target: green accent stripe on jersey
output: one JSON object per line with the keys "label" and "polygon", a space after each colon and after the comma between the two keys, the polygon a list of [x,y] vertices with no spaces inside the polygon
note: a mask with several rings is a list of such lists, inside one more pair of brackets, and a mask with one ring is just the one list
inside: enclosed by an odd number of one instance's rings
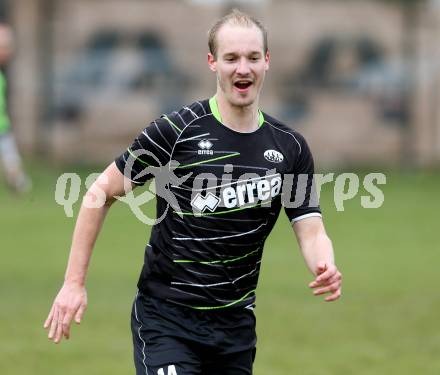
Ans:
{"label": "green accent stripe on jersey", "polygon": [[198,162],[193,163],[184,165],[179,165],[176,169],[189,167],[206,163],[213,161],[219,160],[232,157],[238,156],[241,154],[237,152],[235,153],[226,155],[210,159],[205,160]]}
{"label": "green accent stripe on jersey", "polygon": [[131,156],[141,163],[142,164],[147,165],[145,166],[149,166],[151,165],[141,159],[140,158],[140,157],[135,156],[131,149],[129,147],[127,150]]}
{"label": "green accent stripe on jersey", "polygon": [[233,262],[243,259],[252,255],[259,252],[260,249],[256,249],[242,256],[226,260],[205,261],[201,261],[187,260],[181,259],[175,260],[172,262],[179,263],[189,263],[208,264],[217,264],[221,263],[222,264]]}
{"label": "green accent stripe on jersey", "polygon": [[169,119],[168,116],[164,115],[163,117],[167,120],[170,125],[172,126],[180,133],[183,131]]}
{"label": "green accent stripe on jersey", "polygon": [[[216,98],[216,96],[214,96],[209,99],[209,104],[211,111],[214,116],[219,122],[223,124],[220,112],[219,113],[218,104]],[[259,110],[258,109],[259,117],[259,127],[261,127],[265,121],[263,113]]]}
{"label": "green accent stripe on jersey", "polygon": [[265,121],[263,113],[259,110],[258,109],[259,115],[259,127],[261,127]]}
{"label": "green accent stripe on jersey", "polygon": [[237,300],[232,302],[225,305],[219,306],[210,306],[206,307],[200,306],[190,306],[191,308],[201,310],[210,310],[226,308],[234,305],[244,300],[250,295],[253,293],[255,293],[256,289],[254,289],[244,295],[244,296]]}
{"label": "green accent stripe on jersey", "polygon": [[218,121],[221,123],[222,123],[222,119],[219,111],[217,102],[216,97],[217,96],[214,96],[209,99],[209,105],[212,113],[217,120]]}

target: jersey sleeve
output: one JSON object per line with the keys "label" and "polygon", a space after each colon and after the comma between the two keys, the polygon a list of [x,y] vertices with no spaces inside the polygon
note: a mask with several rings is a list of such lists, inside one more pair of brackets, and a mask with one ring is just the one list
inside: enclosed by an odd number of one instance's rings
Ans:
{"label": "jersey sleeve", "polygon": [[120,171],[135,184],[142,185],[154,177],[154,168],[159,168],[165,166],[170,160],[174,145],[181,131],[181,126],[165,115],[151,123],[135,138],[133,142],[124,153],[114,160],[116,165]]}
{"label": "jersey sleeve", "polygon": [[291,173],[284,177],[284,182],[282,200],[286,214],[292,223],[309,217],[316,216],[321,217],[321,212],[314,182],[314,163],[312,154],[308,145],[304,138],[296,132],[295,137],[297,144],[297,155],[295,164],[292,166]]}
{"label": "jersey sleeve", "polygon": [[204,107],[200,102],[195,102],[190,105],[182,108],[169,114],[164,114],[158,119],[154,121],[142,131],[127,150],[115,160],[116,165],[121,172],[135,184],[142,185],[150,179],[154,177],[154,168],[160,168],[166,166],[171,160],[173,150],[174,146],[183,131],[192,121],[207,113]]}

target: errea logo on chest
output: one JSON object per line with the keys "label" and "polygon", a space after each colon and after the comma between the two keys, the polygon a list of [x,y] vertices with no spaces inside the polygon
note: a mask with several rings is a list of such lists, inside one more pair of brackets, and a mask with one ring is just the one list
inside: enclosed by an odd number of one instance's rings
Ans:
{"label": "errea logo on chest", "polygon": [[262,176],[249,179],[239,179],[234,182],[222,183],[219,185],[215,185],[205,189],[200,187],[203,185],[203,179],[195,180],[195,186],[193,186],[191,205],[197,214],[206,212],[207,211],[214,212],[220,207],[231,209],[239,209],[249,206],[261,205],[263,208],[265,204],[269,203],[280,194],[282,187],[282,176],[278,173]]}
{"label": "errea logo on chest", "polygon": [[199,151],[198,149],[198,155],[213,155],[213,150],[210,149],[213,147],[213,143],[209,140],[205,139],[203,139],[198,142]]}
{"label": "errea logo on chest", "polygon": [[264,152],[264,155],[265,159],[269,161],[269,162],[278,163],[282,162],[284,160],[284,156],[279,152],[278,151],[269,149]]}

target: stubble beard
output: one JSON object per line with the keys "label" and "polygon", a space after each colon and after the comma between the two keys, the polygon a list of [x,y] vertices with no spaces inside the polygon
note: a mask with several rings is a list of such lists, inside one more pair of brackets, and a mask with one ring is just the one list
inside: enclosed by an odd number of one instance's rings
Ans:
{"label": "stubble beard", "polygon": [[220,88],[225,98],[229,103],[231,106],[243,109],[244,108],[248,107],[254,104],[257,99],[258,101],[259,94],[259,90],[254,97],[250,96],[246,98],[241,99],[243,98],[238,97],[238,99],[235,97],[236,93],[234,92],[234,88],[233,84],[230,84],[230,86],[229,95],[228,92],[227,84],[221,80],[219,76],[218,75],[217,80]]}

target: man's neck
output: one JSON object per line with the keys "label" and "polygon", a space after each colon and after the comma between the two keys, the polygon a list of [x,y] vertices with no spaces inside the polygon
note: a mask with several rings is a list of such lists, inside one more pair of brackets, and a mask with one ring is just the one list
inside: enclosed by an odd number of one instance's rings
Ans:
{"label": "man's neck", "polygon": [[249,106],[243,107],[234,106],[229,103],[222,95],[217,94],[216,97],[218,109],[220,113],[221,119],[223,124],[228,127],[236,131],[241,132],[252,132],[256,130],[259,126],[259,121],[258,100]]}

